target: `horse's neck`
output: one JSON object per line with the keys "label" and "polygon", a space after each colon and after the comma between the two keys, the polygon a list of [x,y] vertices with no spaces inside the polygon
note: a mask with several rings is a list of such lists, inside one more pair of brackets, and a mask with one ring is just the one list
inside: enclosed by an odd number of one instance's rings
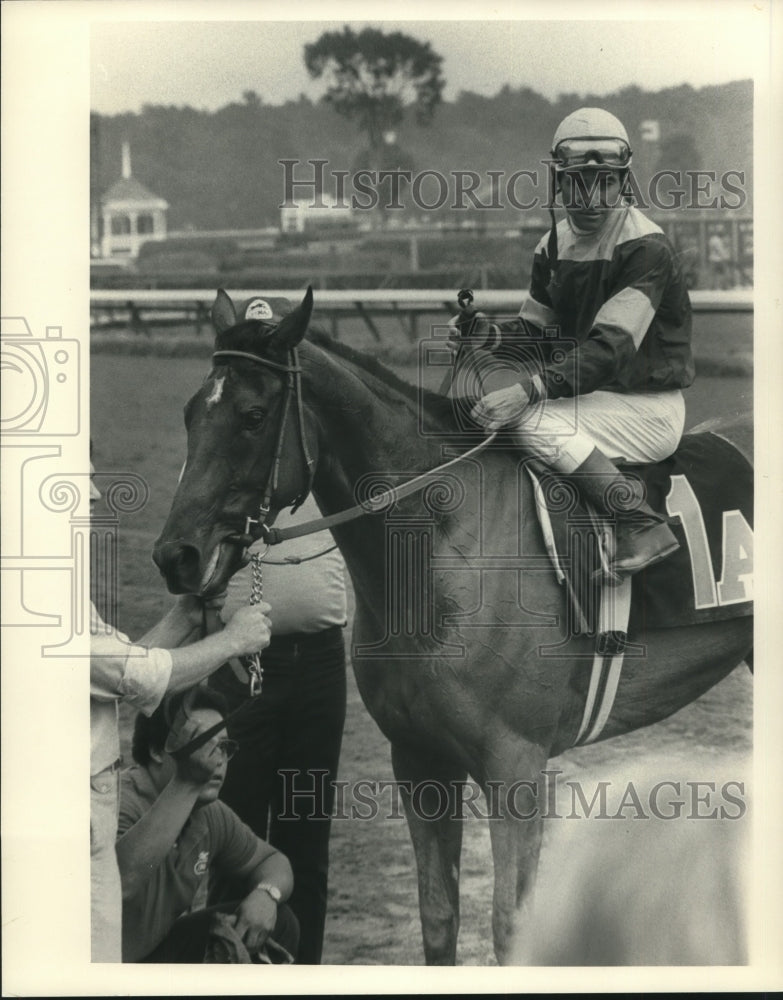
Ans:
{"label": "horse's neck", "polygon": [[[311,377],[306,379],[306,403],[315,413],[319,434],[319,459],[313,486],[321,509],[328,515],[343,510],[392,485],[398,485],[415,475],[433,468],[442,461],[439,444],[419,434],[419,412],[416,400],[345,359],[328,357],[328,363],[314,366]],[[361,518],[333,531],[353,577],[368,586],[367,565],[383,544],[385,536],[384,515]]]}
{"label": "horse's neck", "polygon": [[[357,604],[357,623],[368,643],[386,634],[389,603],[406,593],[405,606],[415,615],[419,598],[405,589],[412,573],[435,603],[427,614],[474,610],[476,597],[492,620],[506,621],[509,613],[509,581],[506,573],[490,572],[477,583],[471,571],[469,580],[449,576],[445,588],[420,575],[434,570],[433,560],[444,558],[452,569],[437,569],[439,574],[469,570],[473,557],[497,557],[501,568],[520,556],[543,555],[531,484],[521,454],[484,452],[480,457],[467,458],[444,476],[445,489],[405,500],[389,512],[363,516],[332,529],[353,581]],[[319,428],[319,459],[313,488],[323,513],[334,514],[392,486],[399,486],[422,472],[433,470],[454,455],[443,455],[443,444],[455,442],[446,407],[433,400],[427,404],[427,427],[443,434],[423,436],[417,399],[385,382],[379,386],[365,372],[333,364],[308,381],[308,402]],[[553,575],[536,583],[535,593],[526,593],[523,620],[532,612],[548,616],[561,613],[562,595]]]}
{"label": "horse's neck", "polygon": [[319,452],[321,457],[315,480],[317,492],[331,513],[357,503],[357,485],[371,486],[366,477],[408,477],[427,470],[439,462],[440,448],[436,441],[419,435],[419,414],[417,400],[342,358],[334,359],[330,357],[327,371],[321,366],[307,382],[308,403],[315,412],[319,429]]}

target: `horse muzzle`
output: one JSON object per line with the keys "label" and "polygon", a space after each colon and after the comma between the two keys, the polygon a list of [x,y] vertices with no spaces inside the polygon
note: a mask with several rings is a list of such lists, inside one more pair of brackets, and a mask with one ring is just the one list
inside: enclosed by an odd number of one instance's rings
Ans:
{"label": "horse muzzle", "polygon": [[153,551],[153,559],[165,580],[170,592],[175,594],[190,593],[207,598],[223,591],[230,577],[244,562],[242,548],[232,540],[224,539],[215,546],[206,562],[199,547],[181,540],[165,542],[158,540]]}

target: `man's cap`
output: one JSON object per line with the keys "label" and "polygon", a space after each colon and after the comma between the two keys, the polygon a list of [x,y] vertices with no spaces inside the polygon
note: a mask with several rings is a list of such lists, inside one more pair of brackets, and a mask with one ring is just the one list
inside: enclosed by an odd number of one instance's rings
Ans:
{"label": "man's cap", "polygon": [[277,297],[266,297],[259,295],[247,299],[239,304],[236,310],[238,323],[247,320],[259,320],[271,326],[277,326],[284,316],[292,311],[292,304],[287,298]]}

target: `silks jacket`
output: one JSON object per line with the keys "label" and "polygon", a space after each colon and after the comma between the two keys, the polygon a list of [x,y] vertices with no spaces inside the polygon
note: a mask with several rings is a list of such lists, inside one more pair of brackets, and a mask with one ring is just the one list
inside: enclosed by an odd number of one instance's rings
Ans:
{"label": "silks jacket", "polygon": [[542,238],[535,251],[529,296],[518,314],[526,338],[547,342],[548,348],[541,375],[548,398],[586,394],[598,389],[627,393],[650,392],[687,387],[694,380],[694,365],[691,347],[691,308],[684,278],[674,250],[660,228],[630,204],[615,211],[599,234],[583,234],[575,230],[567,218],[557,225],[557,258],[551,268],[548,256],[549,234]]}

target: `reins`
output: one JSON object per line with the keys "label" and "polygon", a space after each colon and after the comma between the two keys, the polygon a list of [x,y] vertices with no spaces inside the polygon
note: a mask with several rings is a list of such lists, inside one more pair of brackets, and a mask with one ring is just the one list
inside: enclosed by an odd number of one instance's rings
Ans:
{"label": "reins", "polygon": [[[313,460],[310,456],[305,435],[301,383],[302,370],[299,365],[297,351],[293,348],[288,364],[282,364],[249,352],[229,350],[215,351],[213,358],[236,357],[260,364],[286,376],[286,390],[270,475],[264,491],[257,518],[247,517],[244,533],[235,540],[246,547],[261,538],[267,544],[263,553],[252,553],[251,558],[253,579],[251,589],[250,604],[259,604],[263,598],[262,563],[270,547],[288,540],[323,531],[368,515],[382,512],[389,506],[418,492],[434,481],[446,470],[486,449],[497,438],[497,432],[492,433],[468,451],[410,480],[401,486],[391,488],[343,511],[282,529],[271,527],[265,524],[271,508],[271,500],[277,487],[286,425],[293,396],[298,425],[300,445],[309,477],[307,487],[294,503],[294,510],[301,504],[311,489],[314,476]],[[216,724],[171,753],[175,758],[195,752],[251,705],[262,689],[263,671],[260,655],[242,657],[250,677],[249,698]],[[311,556],[299,558],[291,557],[272,564],[295,564],[320,557],[338,546],[334,545]],[[203,615],[203,632],[216,631],[210,627],[206,606]],[[182,711],[187,717],[187,707],[183,701]],[[256,535],[250,534],[254,525]]]}
{"label": "reins", "polygon": [[296,348],[290,351],[290,364],[282,364],[250,352],[229,350],[216,351],[212,358],[237,357],[254,362],[287,375],[287,389],[272,469],[257,518],[247,516],[243,535],[237,537],[239,541],[263,539],[268,547],[347,523],[360,517],[381,512],[388,506],[419,491],[452,466],[481,452],[492,443],[498,434],[494,432],[468,451],[418,476],[399,487],[395,487],[340,512],[279,530],[265,523],[270,511],[271,501],[278,479],[283,437],[291,395],[295,395],[300,444],[309,476],[308,486],[301,496],[295,500],[294,509],[299,506],[311,488],[314,475],[313,461],[310,457],[305,434],[301,385],[301,369]]}
{"label": "reins", "polygon": [[457,464],[478,454],[489,446],[497,436],[497,432],[492,432],[489,436],[472,448],[458,456],[410,480],[401,486],[391,488],[358,504],[337,513],[286,528],[280,529],[260,524],[261,536],[269,547],[293,538],[297,538],[346,523],[366,515],[380,513],[389,506],[418,492],[440,476],[443,472]]}

